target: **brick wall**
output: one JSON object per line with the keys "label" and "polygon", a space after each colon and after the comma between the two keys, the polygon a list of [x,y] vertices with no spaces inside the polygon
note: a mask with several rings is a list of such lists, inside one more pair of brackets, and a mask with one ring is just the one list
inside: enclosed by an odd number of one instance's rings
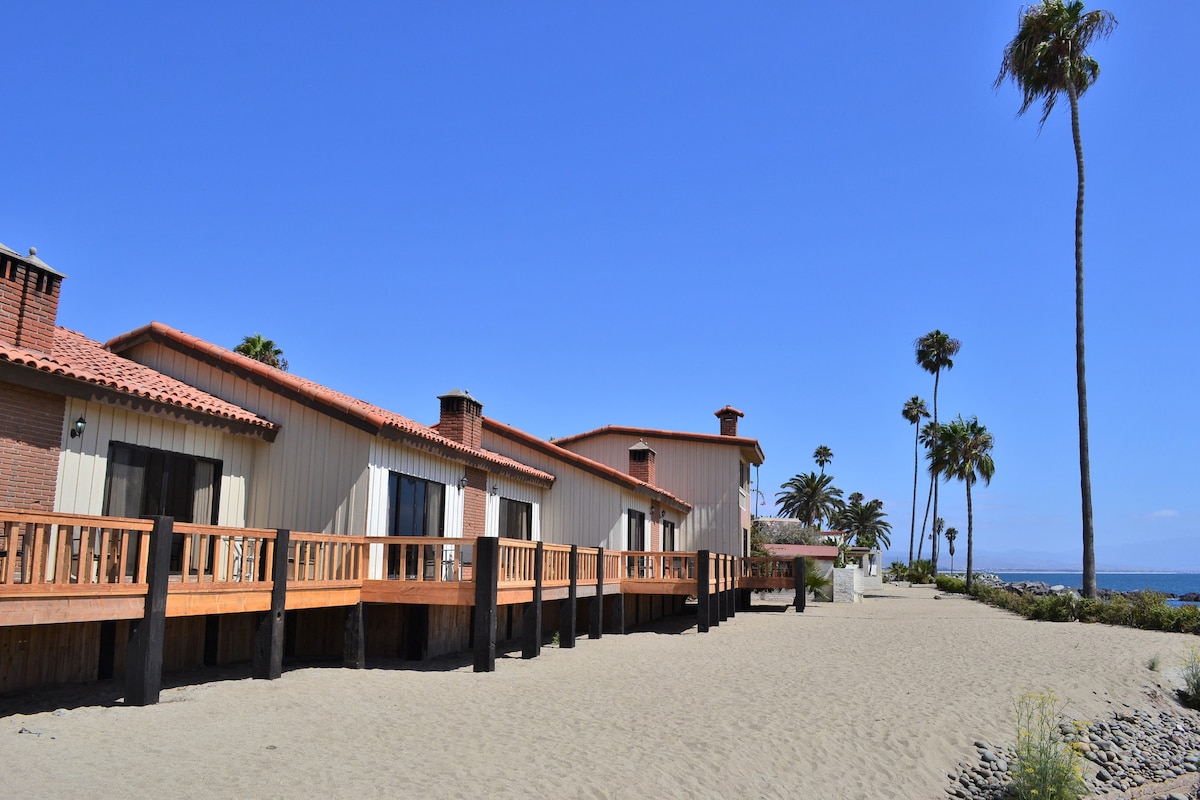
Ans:
{"label": "brick wall", "polygon": [[65,407],[65,398],[0,382],[0,506],[19,509],[53,511]]}
{"label": "brick wall", "polygon": [[484,471],[468,468],[466,472],[467,484],[464,490],[464,517],[463,524],[465,537],[481,537],[485,535],[486,515],[487,482],[488,476]]}
{"label": "brick wall", "polygon": [[46,354],[51,354],[61,281],[58,277],[8,258],[2,258],[0,262],[0,340]]}

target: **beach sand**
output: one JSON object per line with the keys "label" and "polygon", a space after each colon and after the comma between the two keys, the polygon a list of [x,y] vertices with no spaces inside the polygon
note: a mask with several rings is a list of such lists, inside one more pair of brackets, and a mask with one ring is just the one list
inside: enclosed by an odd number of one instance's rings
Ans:
{"label": "beach sand", "polygon": [[[948,772],[975,756],[974,739],[1006,744],[1014,738],[1014,699],[1025,690],[1053,691],[1065,700],[1072,719],[1099,719],[1125,707],[1170,708],[1182,656],[1199,641],[1191,636],[1093,625],[1034,622],[929,588],[886,587],[862,604],[809,604],[807,612],[763,610],[741,614],[702,635],[689,621],[665,621],[658,630],[580,640],[573,651],[547,646],[538,659],[520,660],[519,651],[499,659],[496,673],[476,675],[465,661],[435,661],[418,670],[395,662],[357,671],[324,666],[289,670],[278,681],[222,680],[165,689],[160,705],[142,708],[95,704],[103,687],[44,697],[71,708],[0,716],[0,796],[16,798],[226,797],[233,798],[377,797],[488,798],[944,798]],[[785,600],[769,596],[755,604],[767,610]],[[1156,673],[1146,665],[1156,655],[1163,665]]]}

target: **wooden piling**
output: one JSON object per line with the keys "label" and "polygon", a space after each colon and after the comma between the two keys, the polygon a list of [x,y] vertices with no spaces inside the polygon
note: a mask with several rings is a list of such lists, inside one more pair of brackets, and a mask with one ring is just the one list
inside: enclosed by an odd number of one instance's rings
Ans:
{"label": "wooden piling", "polygon": [[699,550],[696,557],[697,591],[697,620],[698,632],[708,632],[710,625],[710,610],[711,600],[709,591],[710,565],[709,550]]}
{"label": "wooden piling", "polygon": [[155,516],[149,538],[147,566],[147,591],[143,618],[133,623],[127,656],[125,699],[126,705],[143,706],[158,703],[161,693],[167,595],[169,578],[171,548],[173,536],[173,517]]}
{"label": "wooden piling", "polygon": [[522,658],[528,659],[537,657],[540,653],[541,647],[543,610],[542,606],[544,571],[544,543],[540,541],[536,543],[534,566],[534,585],[532,595],[532,601],[525,606],[523,620],[523,640]]}
{"label": "wooden piling", "polygon": [[475,543],[474,565],[475,597],[474,640],[474,672],[495,672],[499,561],[499,540],[494,537],[479,537]]}
{"label": "wooden piling", "polygon": [[596,568],[597,581],[595,594],[589,601],[589,639],[600,639],[603,634],[603,624],[604,616],[603,611],[604,595],[603,591],[605,578],[604,570],[605,554],[604,548],[598,548]]}
{"label": "wooden piling", "polygon": [[805,609],[806,601],[806,560],[802,557],[795,557],[793,567],[795,598],[795,607],[797,611],[803,613]]}
{"label": "wooden piling", "polygon": [[574,647],[577,633],[576,628],[578,581],[578,545],[571,545],[568,563],[569,582],[568,589],[568,596],[560,609],[559,646],[568,649]]}
{"label": "wooden piling", "polygon": [[271,609],[258,615],[255,649],[253,657],[252,677],[262,679],[276,679],[281,676],[284,639],[284,623],[286,600],[288,556],[290,533],[289,529],[277,529],[271,569],[272,578]]}
{"label": "wooden piling", "polygon": [[365,669],[365,611],[364,604],[360,602],[348,607],[345,622],[343,644],[343,666],[352,669]]}

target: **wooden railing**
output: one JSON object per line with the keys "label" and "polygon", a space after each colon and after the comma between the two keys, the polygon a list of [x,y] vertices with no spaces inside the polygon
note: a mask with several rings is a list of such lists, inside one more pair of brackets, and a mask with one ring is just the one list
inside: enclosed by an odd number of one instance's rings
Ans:
{"label": "wooden railing", "polygon": [[184,584],[206,584],[211,586],[258,583],[273,583],[274,577],[272,568],[276,534],[274,530],[210,526],[175,522],[172,544],[170,570],[172,578]]}
{"label": "wooden railing", "polygon": [[625,551],[620,554],[624,564],[622,578],[627,579],[694,581],[696,577],[696,554],[683,552],[641,551]]}
{"label": "wooden railing", "polygon": [[0,585],[51,586],[92,586],[122,584],[145,584],[148,548],[143,546],[153,525],[149,520],[94,517],[53,513],[20,512],[0,509]]}
{"label": "wooden railing", "polygon": [[[571,545],[564,545],[547,543],[543,545],[544,550],[543,559],[543,587],[558,587],[570,585],[570,561]],[[584,582],[584,577],[579,575],[577,566],[577,581]],[[592,580],[594,584],[595,577],[593,572]],[[576,560],[582,560],[581,556]]]}
{"label": "wooden railing", "polygon": [[390,537],[366,537],[358,540],[368,548],[381,550],[382,579],[392,581],[454,583],[471,581],[474,544],[474,538]]}
{"label": "wooden railing", "polygon": [[352,537],[335,534],[302,533],[292,532],[289,540],[288,581],[307,584],[315,582],[361,583],[364,576],[365,556],[367,545],[365,537]]}

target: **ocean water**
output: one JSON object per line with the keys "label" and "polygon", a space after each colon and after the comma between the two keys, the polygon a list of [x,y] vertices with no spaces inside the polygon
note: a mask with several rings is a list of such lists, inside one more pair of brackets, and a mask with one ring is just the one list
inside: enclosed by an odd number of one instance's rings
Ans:
{"label": "ocean water", "polygon": [[[1165,572],[1161,573],[1144,573],[1098,572],[1097,577],[1097,584],[1099,588],[1125,592],[1132,591],[1151,590],[1171,595],[1179,595],[1191,592],[1200,592],[1200,573]],[[1078,572],[995,572],[1005,582],[1040,581],[1050,585],[1062,585],[1078,589],[1082,588],[1082,574]]]}

